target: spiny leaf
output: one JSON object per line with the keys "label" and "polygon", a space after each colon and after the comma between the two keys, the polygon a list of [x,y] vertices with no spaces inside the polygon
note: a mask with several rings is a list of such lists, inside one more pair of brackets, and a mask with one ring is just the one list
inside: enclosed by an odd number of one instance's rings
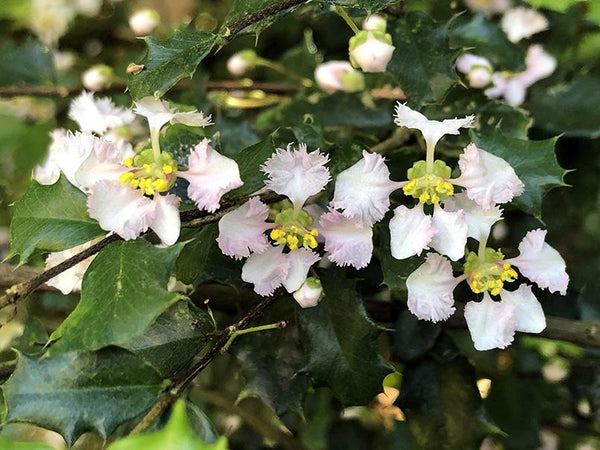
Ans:
{"label": "spiny leaf", "polygon": [[81,301],[71,314],[51,336],[51,340],[58,340],[50,350],[51,355],[76,350],[94,350],[110,345],[124,344],[145,332],[160,314],[183,296],[167,291],[166,286],[177,256],[181,248],[180,244],[162,250],[141,239],[133,241],[116,242],[108,246],[99,253],[86,272],[83,280]]}
{"label": "spiny leaf", "polygon": [[69,183],[63,175],[56,184],[50,185],[42,185],[33,180],[26,194],[15,204],[15,209],[11,226],[11,255],[20,255],[21,262],[25,262],[34,251],[61,251],[78,245],[105,234],[96,221],[88,216],[86,204],[86,195]]}

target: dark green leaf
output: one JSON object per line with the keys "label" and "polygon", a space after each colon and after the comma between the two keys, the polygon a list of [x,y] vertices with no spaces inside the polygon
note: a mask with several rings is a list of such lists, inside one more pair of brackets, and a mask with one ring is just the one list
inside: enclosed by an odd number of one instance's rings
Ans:
{"label": "dark green leaf", "polygon": [[408,424],[421,449],[433,449],[480,448],[476,445],[486,432],[486,424],[480,395],[476,385],[474,370],[465,358],[459,357],[450,361],[441,363],[428,359],[407,367],[404,371],[400,397],[397,402],[406,415]]}
{"label": "dark green leaf", "polygon": [[191,77],[202,59],[207,55],[214,45],[216,38],[214,34],[204,31],[190,29],[176,30],[170,38],[160,41],[152,37],[145,38],[148,48],[147,56],[139,63],[146,67],[139,73],[128,77],[128,88],[135,101],[146,96],[162,96],[175,84],[186,76]]}
{"label": "dark green leaf", "polygon": [[346,278],[342,269],[333,268],[322,273],[321,279],[325,295],[317,307],[300,311],[298,315],[300,323],[301,341],[305,343],[309,362],[304,370],[320,384],[330,387],[338,398],[346,405],[361,405],[366,404],[382,391],[382,380],[391,371],[391,367],[387,365],[379,353],[378,346],[378,331],[376,326],[367,315],[363,305],[356,292],[354,282]]}
{"label": "dark green leaf", "polygon": [[550,88],[542,87],[532,89],[529,96],[529,105],[537,126],[556,133],[563,133],[569,136],[596,138],[600,137],[600,95],[600,77],[588,75],[577,76],[572,82],[556,85]]}
{"label": "dark green leaf", "polygon": [[92,430],[106,438],[118,425],[137,416],[150,407],[157,399],[164,386],[162,379],[155,370],[136,356],[126,351],[112,348],[94,352],[73,352],[55,357],[44,357],[37,359],[21,354],[14,375],[2,386],[8,410],[6,422],[27,422],[56,431],[61,434],[70,446],[84,432]]}
{"label": "dark green leaf", "polygon": [[144,333],[160,314],[182,297],[180,294],[167,291],[166,287],[176,259],[181,249],[180,245],[162,249],[155,247],[146,241],[139,239],[134,241],[116,242],[103,249],[92,262],[83,279],[81,301],[71,314],[51,336],[51,340],[58,340],[49,351],[54,354],[77,350],[94,350],[110,345],[124,344]]}
{"label": "dark green leaf", "polygon": [[[221,31],[226,34],[228,27],[252,14],[280,3],[283,0],[234,0],[230,10],[224,21]],[[287,8],[275,14],[266,14],[262,19],[243,29],[241,33],[251,33],[258,36],[262,31],[270,26],[279,18],[295,9],[298,5],[293,7]]]}
{"label": "dark green leaf", "polygon": [[239,167],[241,177],[244,184],[240,187],[227,194],[227,198],[237,198],[246,196],[255,192],[264,186],[264,173],[260,171],[260,166],[264,164],[267,159],[274,153],[275,149],[273,141],[273,136],[269,135],[263,141],[246,148],[233,158],[237,163]]}
{"label": "dark green leaf", "polygon": [[465,47],[469,53],[471,53],[488,58],[496,71],[506,70],[515,71],[513,72],[525,70],[524,60],[525,54],[522,48],[508,40],[506,35],[499,25],[488,20],[481,13],[471,18],[467,16],[458,19],[456,25],[452,26],[450,33],[450,38],[452,46],[457,47]]}
{"label": "dark green leaf", "polygon": [[16,204],[11,226],[11,255],[20,255],[21,262],[25,262],[35,250],[46,251],[61,251],[75,246],[105,234],[96,221],[88,217],[86,202],[87,196],[69,183],[63,175],[55,185],[42,185],[34,181],[26,193]]}
{"label": "dark green leaf", "polygon": [[391,256],[390,243],[390,234],[388,220],[385,224],[377,225],[376,228],[382,245],[376,248],[377,255],[380,262],[383,276],[383,282],[391,289],[406,292],[406,278],[424,262],[424,258],[415,256],[407,259],[399,260]]}
{"label": "dark green leaf", "polygon": [[533,141],[516,138],[503,134],[501,130],[497,129],[483,136],[472,132],[471,136],[474,143],[480,148],[506,160],[513,168],[525,186],[523,194],[513,200],[513,204],[525,211],[537,217],[541,216],[541,205],[543,196],[552,188],[564,185],[563,178],[566,171],[559,166],[556,158],[554,149],[557,138],[552,138],[547,140]]}
{"label": "dark green leaf", "polygon": [[189,301],[180,301],[161,315],[157,319],[144,334],[121,346],[139,356],[155,368],[163,378],[170,378],[176,375],[185,368],[194,356],[200,353],[205,346],[211,339],[214,329],[214,325],[208,314],[200,310]]}
{"label": "dark green leaf", "polygon": [[24,324],[24,330],[22,335],[14,339],[11,346],[22,353],[29,355],[39,354],[43,351],[44,347],[48,340],[48,334],[44,328],[40,321],[31,316],[28,316]]}
{"label": "dark green leaf", "polygon": [[407,362],[424,356],[428,351],[432,349],[440,334],[441,330],[441,325],[419,319],[408,310],[404,310],[400,315],[394,326],[395,329],[393,337],[394,341],[393,346],[393,357],[400,362]]}
{"label": "dark green leaf", "polygon": [[208,443],[213,443],[218,439],[218,435],[213,424],[207,415],[198,406],[186,400],[186,412],[192,428],[197,436],[202,440]]}
{"label": "dark green leaf", "polygon": [[333,4],[338,5],[343,7],[360,8],[365,10],[370,13],[379,11],[393,4],[398,2],[400,0],[319,0],[320,2],[328,4]]}
{"label": "dark green leaf", "polygon": [[404,19],[388,23],[388,31],[392,36],[395,51],[387,69],[392,74],[406,95],[409,105],[418,108],[427,102],[440,101],[448,89],[459,81],[453,65],[458,52],[449,48],[449,23],[443,24],[438,23],[428,16],[419,12],[411,12]]}
{"label": "dark green leaf", "polygon": [[197,231],[191,241],[186,242],[176,262],[176,278],[186,284],[190,284],[203,274],[206,265],[210,257],[211,251],[216,244],[215,240],[218,235],[218,229],[216,224],[210,224]]}
{"label": "dark green leaf", "polygon": [[10,440],[6,437],[0,436],[0,447],[4,450],[53,450],[53,448],[48,445],[38,442],[32,442],[14,441]]}
{"label": "dark green leaf", "polygon": [[0,86],[6,86],[23,84],[34,85],[48,84],[54,82],[55,76],[54,65],[52,59],[52,55],[41,43],[34,41],[29,41],[23,44],[19,45],[12,42],[5,42],[0,48],[0,54],[2,54],[0,61]]}
{"label": "dark green leaf", "polygon": [[186,406],[184,401],[180,400],[174,406],[169,421],[162,430],[144,435],[132,435],[115,442],[109,448],[109,450],[228,450],[227,438],[222,437],[212,444],[208,444],[202,441],[195,435],[194,431],[190,425],[186,412]]}

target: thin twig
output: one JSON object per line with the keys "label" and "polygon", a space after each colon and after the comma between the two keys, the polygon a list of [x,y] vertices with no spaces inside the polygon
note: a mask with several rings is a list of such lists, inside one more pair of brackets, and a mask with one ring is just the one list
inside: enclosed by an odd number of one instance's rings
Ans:
{"label": "thin twig", "polygon": [[224,38],[229,41],[239,33],[249,26],[263,19],[276,14],[282,11],[307,2],[307,0],[284,0],[284,1],[277,3],[248,15],[242,19],[234,23],[228,27]]}
{"label": "thin twig", "polygon": [[205,369],[227,344],[232,334],[236,331],[246,328],[251,322],[262,314],[266,308],[278,298],[279,292],[266,298],[260,303],[255,306],[245,315],[234,324],[227,328],[219,334],[210,350],[182,376],[174,380],[172,386],[147,413],[132,431],[131,434],[137,434],[145,432],[184,391],[196,376]]}

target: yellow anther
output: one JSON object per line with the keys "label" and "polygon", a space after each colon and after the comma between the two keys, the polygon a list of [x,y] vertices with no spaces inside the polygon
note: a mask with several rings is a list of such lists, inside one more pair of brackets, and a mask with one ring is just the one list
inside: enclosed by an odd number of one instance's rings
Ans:
{"label": "yellow anther", "polygon": [[440,197],[434,194],[434,195],[431,196],[431,201],[432,203],[436,203],[440,201]]}
{"label": "yellow anther", "polygon": [[493,295],[499,295],[501,290],[500,288],[496,288],[494,289],[493,289],[489,292]]}
{"label": "yellow anther", "polygon": [[270,235],[271,239],[276,240],[278,240],[284,237],[285,237],[286,234],[287,233],[282,230],[276,228],[271,230]]}
{"label": "yellow anther", "polygon": [[303,246],[307,246],[314,249],[318,246],[316,239],[311,234],[307,233],[306,232],[303,236]]}
{"label": "yellow anther", "polygon": [[148,195],[153,195],[154,193],[154,188],[153,190],[152,186],[147,186],[144,190],[145,194]]}
{"label": "yellow anther", "polygon": [[425,203],[430,199],[430,195],[426,193],[424,193],[419,196],[419,200],[421,203]]}
{"label": "yellow anther", "polygon": [[474,279],[477,280],[482,276],[481,272],[478,271],[474,273],[473,276]]}
{"label": "yellow anther", "polygon": [[173,167],[169,165],[164,165],[162,168],[163,173],[166,174],[171,174],[173,171]]}
{"label": "yellow anther", "polygon": [[292,225],[290,228],[291,232],[294,233],[298,233],[298,228],[296,226]]}
{"label": "yellow anther", "polygon": [[316,228],[312,228],[314,229],[311,229],[310,234],[313,236],[318,236],[319,234],[318,230]]}
{"label": "yellow anther", "polygon": [[491,280],[490,279],[487,283],[487,285],[488,289],[492,289],[496,287],[496,285],[495,281]]}
{"label": "yellow anther", "polygon": [[143,166],[142,166],[146,173],[149,174],[152,172],[152,169],[150,165],[148,164],[143,164]]}
{"label": "yellow anther", "polygon": [[119,179],[121,183],[125,184],[127,183],[134,178],[134,174],[130,172],[125,172],[120,175]]}
{"label": "yellow anther", "polygon": [[139,185],[140,184],[138,179],[133,179],[132,181],[131,179],[130,186],[133,188],[137,188]]}
{"label": "yellow anther", "polygon": [[133,165],[133,158],[129,157],[128,157],[124,159],[123,164],[127,167],[132,167]]}
{"label": "yellow anther", "polygon": [[507,270],[511,268],[511,265],[508,263],[504,263],[502,267],[505,270]]}
{"label": "yellow anther", "polygon": [[450,183],[445,181],[443,185],[444,187],[448,193],[453,193],[454,190],[454,186]]}
{"label": "yellow anther", "polygon": [[287,243],[289,247],[291,250],[295,250],[298,249],[298,242],[299,242],[297,237],[293,235],[288,235],[287,238]]}
{"label": "yellow anther", "polygon": [[156,191],[161,192],[166,191],[168,187],[168,184],[166,180],[162,179],[156,179],[153,183],[152,181],[152,186]]}

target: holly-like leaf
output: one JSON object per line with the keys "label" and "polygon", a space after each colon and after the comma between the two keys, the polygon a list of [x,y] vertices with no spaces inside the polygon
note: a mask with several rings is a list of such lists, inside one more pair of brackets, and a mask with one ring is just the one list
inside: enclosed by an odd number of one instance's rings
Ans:
{"label": "holly-like leaf", "polygon": [[69,183],[65,177],[61,176],[57,183],[50,185],[42,185],[33,180],[24,196],[16,202],[13,218],[11,224],[11,256],[20,255],[21,262],[25,262],[34,251],[61,251],[83,243],[105,234],[96,221],[87,216],[86,195]]}
{"label": "holly-like leaf", "polygon": [[55,71],[51,53],[47,51],[41,43],[32,40],[20,45],[10,42],[5,42],[0,48],[0,53],[2,57],[0,61],[0,86],[6,86],[24,84],[35,85],[48,84],[55,81]]}
{"label": "holly-like leaf", "polygon": [[[234,0],[230,10],[224,21],[221,31],[226,35],[228,32],[228,28],[235,23],[251,15],[267,8],[277,8],[277,4],[282,3],[282,0]],[[299,5],[293,5],[286,8],[280,9],[276,12],[267,14],[260,20],[241,30],[240,33],[251,33],[257,36],[282,16],[292,11]]]}
{"label": "holly-like leaf", "polygon": [[568,136],[595,138],[600,137],[600,95],[600,76],[584,75],[575,78],[570,83],[562,83],[549,88],[542,87],[533,89],[529,98],[529,104],[531,112],[535,120],[536,125],[552,132],[563,133]]}
{"label": "holly-like leaf", "polygon": [[475,381],[474,370],[463,356],[450,361],[438,362],[431,359],[425,359],[404,369],[401,393],[397,403],[405,413],[413,435],[422,449],[450,448],[474,448],[475,443],[479,441],[486,431],[486,426],[481,399]]}
{"label": "holly-like leaf", "polygon": [[513,200],[512,204],[525,211],[539,218],[541,214],[541,205],[543,196],[553,187],[565,186],[563,179],[566,171],[560,167],[557,161],[554,148],[558,138],[536,141],[516,138],[503,134],[501,130],[496,129],[486,135],[471,133],[472,141],[480,148],[506,160],[513,168],[525,186],[524,192]]}
{"label": "holly-like leaf", "polygon": [[440,334],[442,329],[440,324],[418,319],[414,314],[407,310],[403,310],[399,316],[394,326],[395,330],[393,336],[394,343],[392,353],[395,360],[403,362],[414,360],[423,356],[434,346]]}
{"label": "holly-like leaf", "polygon": [[88,269],[83,279],[81,301],[75,309],[51,336],[51,340],[58,340],[49,351],[55,354],[76,350],[94,350],[111,345],[125,344],[145,332],[161,313],[181,298],[180,294],[167,291],[166,287],[176,259],[182,246],[178,245],[163,249],[155,247],[143,239],[132,241],[116,242],[108,246],[97,255]]}
{"label": "holly-like leaf", "polygon": [[441,100],[448,89],[459,81],[458,77],[454,68],[454,62],[458,53],[449,46],[449,23],[441,24],[436,22],[430,17],[423,13],[417,12],[411,12],[402,20],[388,22],[388,31],[391,35],[395,49],[387,69],[394,77],[406,95],[409,105],[418,108],[425,103]]}
{"label": "holly-like leaf", "polygon": [[71,352],[55,357],[44,356],[38,359],[21,354],[14,373],[2,387],[8,410],[6,423],[19,422],[30,423],[59,432],[71,446],[83,432],[93,430],[105,438],[120,424],[137,416],[154,404],[164,387],[162,377],[150,366],[138,357],[124,350],[112,348],[93,352]]}
{"label": "holly-like leaf", "polygon": [[398,0],[318,0],[322,3],[338,5],[344,7],[356,8],[360,8],[365,10],[370,13],[376,12],[381,10],[393,4],[398,2]]}
{"label": "holly-like leaf", "polygon": [[468,48],[468,52],[485,57],[490,60],[495,70],[499,70],[521,71],[525,69],[524,59],[525,54],[522,48],[509,40],[504,32],[499,25],[488,20],[481,13],[467,20],[467,16],[463,19],[459,18],[456,24],[451,28],[450,35],[451,45],[455,47],[463,47]]}
{"label": "holly-like leaf", "polygon": [[228,446],[226,437],[220,437],[216,442],[209,444],[202,441],[196,436],[189,422],[186,412],[185,401],[179,400],[174,406],[169,420],[163,429],[157,432],[141,435],[133,435],[119,440],[110,445],[108,450],[227,450]]}
{"label": "holly-like leaf", "polygon": [[121,346],[139,356],[155,368],[163,378],[171,378],[179,373],[206,345],[211,339],[214,329],[213,323],[207,313],[200,310],[189,301],[180,301],[161,315],[157,319],[144,334]]}
{"label": "holly-like leaf", "polygon": [[0,436],[0,447],[4,450],[53,450],[53,448],[48,445],[38,442],[13,441],[5,437]]}
{"label": "holly-like leaf", "polygon": [[176,278],[184,283],[189,284],[193,283],[197,278],[201,276],[210,258],[211,252],[216,245],[216,239],[218,235],[218,229],[216,224],[210,224],[203,227],[198,231],[194,231],[193,235],[183,248],[176,262]]}
{"label": "holly-like leaf", "polygon": [[145,67],[140,73],[128,75],[128,88],[133,99],[137,100],[146,96],[162,96],[175,84],[185,77],[191,77],[202,59],[209,53],[215,42],[217,36],[209,32],[190,29],[176,30],[170,38],[161,41],[151,37],[145,38],[148,48],[147,56],[139,63]]}
{"label": "holly-like leaf", "polygon": [[315,379],[318,384],[330,387],[338,398],[346,405],[364,405],[371,401],[382,389],[383,378],[393,370],[387,365],[379,353],[378,346],[378,329],[368,316],[361,301],[356,292],[354,282],[346,278],[342,269],[334,268],[322,273],[321,278],[325,295],[317,307],[303,310],[298,313],[301,335],[301,341],[305,343],[309,360],[304,370]]}
{"label": "holly-like leaf", "polygon": [[260,170],[260,166],[264,164],[267,159],[274,153],[275,149],[273,141],[273,136],[269,135],[264,140],[242,150],[234,159],[237,163],[240,171],[241,178],[244,184],[240,187],[227,194],[226,197],[231,198],[237,198],[246,196],[255,192],[264,186],[264,173]]}

